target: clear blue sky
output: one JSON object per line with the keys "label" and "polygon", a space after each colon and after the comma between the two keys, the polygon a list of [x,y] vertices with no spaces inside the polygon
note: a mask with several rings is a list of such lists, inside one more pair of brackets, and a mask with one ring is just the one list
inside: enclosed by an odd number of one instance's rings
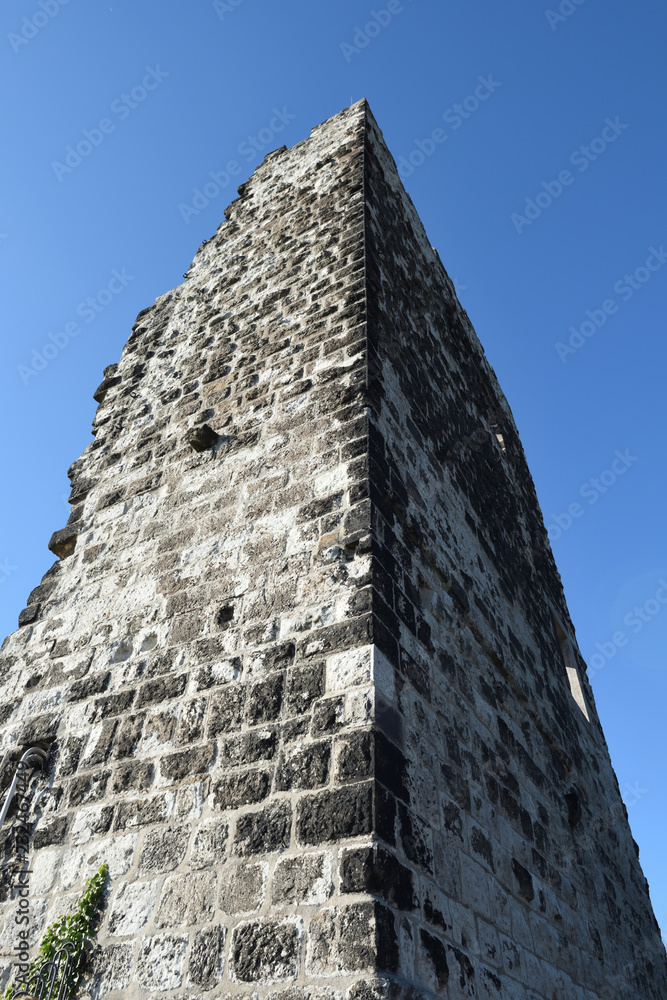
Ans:
{"label": "clear blue sky", "polygon": [[[582,652],[590,664],[597,702],[661,926],[667,930],[667,874],[664,862],[667,778],[665,738],[667,615],[665,516],[665,313],[667,222],[665,217],[664,60],[667,9],[655,0],[632,5],[616,0],[566,0],[559,5],[536,2],[397,0],[275,3],[270,0],[202,0],[185,4],[151,0],[4,0],[0,20],[3,157],[0,203],[3,357],[0,398],[4,487],[0,495],[0,632],[12,631],[29,592],[52,562],[47,540],[68,518],[66,469],[87,444],[102,367],[117,360],[137,312],[180,281],[200,243],[214,232],[235,190],[269,149],[303,140],[311,127],[366,95],[396,159],[405,158],[405,183],[453,279],[514,411],[547,522]],[[193,198],[231,160],[241,170],[207,201]]]}

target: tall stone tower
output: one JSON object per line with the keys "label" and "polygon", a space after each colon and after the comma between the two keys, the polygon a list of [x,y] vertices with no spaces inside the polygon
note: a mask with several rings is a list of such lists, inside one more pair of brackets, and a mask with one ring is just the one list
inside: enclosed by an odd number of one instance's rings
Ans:
{"label": "tall stone tower", "polygon": [[[58,559],[33,593],[0,657],[0,749],[5,790],[23,752],[36,742],[49,749],[44,771],[30,771],[30,929],[32,945],[105,860],[110,869],[105,910],[85,990],[92,996],[312,1000],[436,997],[517,1000],[666,1000],[665,954],[512,415],[436,252],[432,249],[365,101],[313,129],[309,140],[272,152],[239,191],[214,237],[201,247],[183,283],[140,314],[119,363],[105,370],[92,442],[70,469],[72,516],[49,544]],[[8,888],[15,847],[15,812],[4,824],[3,977],[10,980],[18,896]]]}

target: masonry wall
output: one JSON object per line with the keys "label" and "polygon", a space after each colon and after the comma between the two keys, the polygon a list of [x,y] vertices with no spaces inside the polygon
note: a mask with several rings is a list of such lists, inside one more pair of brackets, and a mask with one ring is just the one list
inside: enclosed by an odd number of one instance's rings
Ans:
{"label": "masonry wall", "polygon": [[[660,998],[667,996],[665,953],[615,777],[513,418],[468,319],[403,187],[372,117],[366,147],[367,254],[370,394],[370,494],[373,504],[373,607],[377,619],[375,640],[386,667],[377,680],[378,778],[387,791],[380,835],[397,869],[393,903],[400,958],[388,970],[447,997]],[[579,677],[586,715],[574,697],[566,665]]]}
{"label": "masonry wall", "polygon": [[[243,187],[215,236],[200,249],[184,283],[140,314],[118,366],[110,366],[96,395],[95,439],[72,467],[72,518],[50,543],[60,557],[33,593],[0,659],[2,785],[6,789],[22,749],[36,739],[52,740],[48,774],[34,779],[30,896],[32,940],[79,895],[85,881],[105,860],[111,867],[107,903],[89,988],[92,995],[209,995],[210,991],[272,995],[281,984],[332,983],[340,992],[376,966],[376,904],[368,895],[347,892],[340,871],[346,841],[370,843],[373,822],[372,775],[359,780],[348,734],[368,725],[372,714],[369,507],[355,496],[367,475],[363,172],[364,106],[358,106],[321,127],[295,149],[273,152]],[[11,868],[4,868],[2,983],[7,983],[17,902],[8,891]],[[215,448],[195,452],[187,432],[207,424],[220,436]],[[16,845],[4,828],[4,859],[10,866]]]}
{"label": "masonry wall", "polygon": [[[22,751],[36,739],[50,743],[47,772],[32,779],[31,941],[78,897],[87,878],[106,860],[111,868],[104,914],[85,989],[90,998],[251,996],[260,1000],[499,997],[521,1000],[588,1000],[667,997],[664,954],[512,416],[437,255],[430,246],[365,101],[315,128],[307,141],[269,155],[239,192],[214,237],[201,247],[183,283],[140,314],[119,363],[104,371],[92,443],[70,469],[72,516],[49,543],[58,559],[35,590],[0,653],[0,783],[5,790]],[[10,892],[16,845],[10,826],[1,831],[5,866],[0,871],[0,986],[8,982],[17,901]],[[569,684],[579,674],[585,717]]]}

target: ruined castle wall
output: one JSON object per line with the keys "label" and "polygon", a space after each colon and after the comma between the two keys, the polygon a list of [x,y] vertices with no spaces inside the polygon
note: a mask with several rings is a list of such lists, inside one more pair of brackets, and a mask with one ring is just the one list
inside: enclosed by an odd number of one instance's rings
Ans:
{"label": "ruined castle wall", "polygon": [[[22,749],[34,739],[53,739],[47,777],[34,779],[31,896],[31,941],[79,895],[86,879],[106,860],[110,866],[109,895],[90,987],[93,994],[198,996],[203,991],[242,993],[313,981],[343,989],[375,966],[376,905],[368,895],[349,891],[340,872],[346,841],[369,842],[373,822],[370,763],[351,756],[349,735],[368,725],[372,709],[369,508],[358,485],[367,475],[363,189],[363,108],[357,107],[319,128],[293,150],[271,153],[244,186],[215,235],[199,251],[184,283],[141,313],[118,365],[105,370],[94,427],[95,439],[71,468],[73,516],[51,545],[61,556],[31,595],[19,629],[5,641],[0,662],[0,751],[5,789]],[[3,984],[7,982],[16,906],[4,891],[0,940]],[[194,452],[186,433],[205,424],[219,435],[215,448]],[[4,828],[5,861],[11,861],[14,844]]]}
{"label": "ruined castle wall", "polygon": [[[0,654],[0,781],[6,789],[21,751],[34,740],[50,741],[48,772],[33,779],[30,899],[33,943],[105,860],[111,868],[108,897],[87,989],[92,996],[252,997],[276,1000],[351,1000],[482,997],[516,1000],[656,1000],[667,995],[663,950],[512,416],[438,257],[430,245],[364,101],[314,129],[307,141],[271,154],[243,186],[214,237],[201,247],[183,283],[140,314],[118,365],[105,370],[91,444],[70,469],[72,516],[50,543],[59,559],[36,588]],[[0,886],[0,986],[7,982],[16,902]],[[4,859],[9,864],[16,844],[3,828]]]}
{"label": "ruined castle wall", "polygon": [[401,937],[400,962],[388,971],[448,996],[524,997],[523,985],[537,998],[667,997],[664,951],[610,761],[513,418],[468,319],[400,181],[393,161],[371,116],[366,151],[369,388],[372,410],[370,445],[375,633],[390,680],[378,692],[378,779],[387,789],[386,817],[380,833],[397,868],[394,886],[395,933]]}

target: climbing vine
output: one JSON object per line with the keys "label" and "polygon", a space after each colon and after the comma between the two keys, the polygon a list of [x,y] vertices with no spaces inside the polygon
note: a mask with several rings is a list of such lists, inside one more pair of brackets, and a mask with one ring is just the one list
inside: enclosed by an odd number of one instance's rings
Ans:
{"label": "climbing vine", "polygon": [[[42,938],[37,955],[30,964],[26,980],[29,985],[43,968],[45,964],[53,960],[59,950],[66,944],[70,945],[72,958],[66,971],[61,967],[54,983],[53,994],[57,996],[64,977],[65,981],[64,998],[73,996],[78,986],[83,970],[87,946],[97,932],[101,904],[103,900],[105,883],[108,875],[108,865],[104,862],[94,876],[87,882],[83,893],[74,911],[60,916],[47,928]],[[10,1000],[26,987],[12,983],[5,991],[3,1000]]]}

